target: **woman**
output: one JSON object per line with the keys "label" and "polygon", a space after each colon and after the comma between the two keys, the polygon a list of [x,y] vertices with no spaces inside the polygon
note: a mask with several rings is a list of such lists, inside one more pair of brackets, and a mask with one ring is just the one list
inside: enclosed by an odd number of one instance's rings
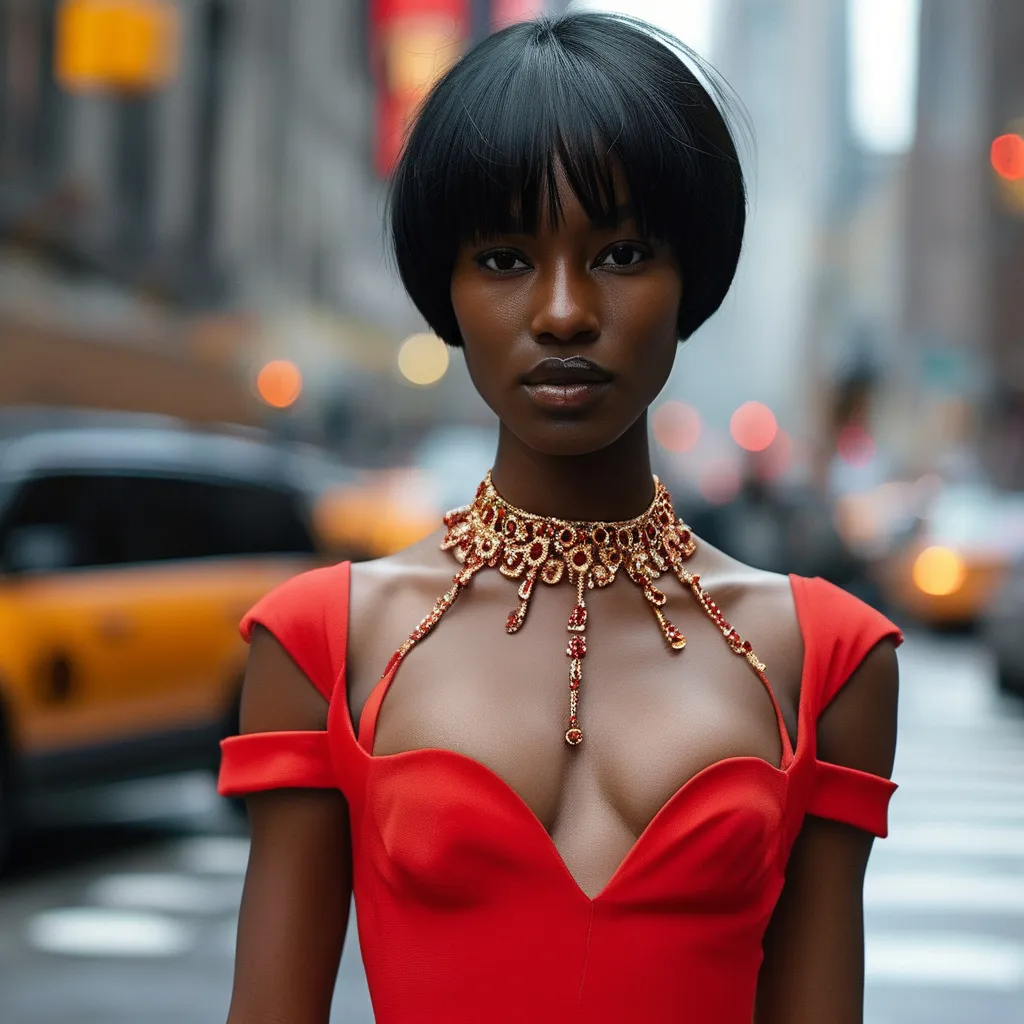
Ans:
{"label": "woman", "polygon": [[873,835],[884,835],[895,739],[897,627],[826,582],[749,569],[690,535],[650,470],[646,412],[666,382],[679,344],[717,309],[731,283],[741,247],[746,199],[734,143],[714,100],[665,39],[638,23],[606,15],[574,14],[511,27],[482,43],[445,74],[426,101],[395,175],[389,215],[398,267],[413,301],[443,340],[463,350],[473,382],[502,424],[492,473],[433,537],[388,559],[314,570],[263,598],[242,623],[252,647],[243,698],[241,736],[224,741],[221,792],[248,795],[252,844],[241,911],[231,1023],[326,1022],[354,886],[362,953],[379,1024],[527,1021],[849,1024],[862,1020],[862,883]]}

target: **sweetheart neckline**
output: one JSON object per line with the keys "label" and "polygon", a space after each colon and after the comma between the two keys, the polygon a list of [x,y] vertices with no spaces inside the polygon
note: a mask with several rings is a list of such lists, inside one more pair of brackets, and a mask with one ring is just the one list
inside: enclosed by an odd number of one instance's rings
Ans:
{"label": "sweetheart neckline", "polygon": [[[713,762],[690,777],[661,805],[633,843],[610,877],[594,896],[588,895],[570,870],[553,839],[537,815],[518,791],[492,768],[470,756],[447,748],[425,747],[385,754],[375,754],[361,743],[366,713],[378,689],[384,689],[374,717],[374,725],[380,708],[401,663],[393,658],[367,698],[361,710],[358,728],[354,726],[348,698],[346,664],[342,666],[335,680],[334,691],[328,705],[328,733],[335,716],[340,714],[347,736],[368,764],[421,755],[447,756],[472,766],[493,781],[520,805],[542,836],[549,854],[553,856],[577,894],[592,906],[601,900],[627,868],[653,827],[696,781],[715,769],[739,762],[756,762],[765,766],[771,773],[788,781],[792,768],[799,759],[806,729],[803,721],[807,676],[811,669],[807,643],[800,618],[800,607],[794,573],[787,575],[797,617],[797,625],[803,644],[800,680],[796,712],[797,734],[795,747],[784,724],[779,718],[779,733],[782,746],[781,761],[778,766],[756,755],[735,755]],[[768,689],[773,701],[777,701],[769,682]],[[340,689],[340,701],[334,699]]]}
{"label": "sweetheart neckline", "polygon": [[360,743],[359,748],[368,764],[384,763],[427,757],[438,757],[452,759],[483,775],[510,799],[539,835],[547,856],[552,857],[576,893],[591,905],[596,904],[606,898],[639,855],[640,850],[650,844],[650,836],[664,817],[671,813],[693,786],[715,770],[742,764],[762,766],[775,778],[788,782],[796,757],[792,757],[784,768],[756,755],[735,755],[720,759],[699,770],[674,791],[655,813],[631,845],[610,876],[594,895],[587,893],[570,869],[553,838],[537,815],[518,791],[493,769],[471,756],[446,748],[434,747],[418,748],[386,754],[371,754]]}

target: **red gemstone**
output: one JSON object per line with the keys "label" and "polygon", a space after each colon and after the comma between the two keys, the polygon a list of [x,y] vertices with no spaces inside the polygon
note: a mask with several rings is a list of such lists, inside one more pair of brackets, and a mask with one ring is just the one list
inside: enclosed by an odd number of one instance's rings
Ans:
{"label": "red gemstone", "polygon": [[744,652],[749,653],[752,651],[752,644],[748,641],[744,641],[742,645]]}
{"label": "red gemstone", "polygon": [[567,646],[567,655],[572,658],[581,659],[585,657],[587,650],[585,637],[581,636],[573,636],[570,640]]}
{"label": "red gemstone", "polygon": [[529,549],[529,556],[531,560],[536,561],[542,557],[544,553],[544,546],[539,542],[534,542]]}
{"label": "red gemstone", "polygon": [[603,528],[599,527],[594,530],[592,537],[595,543],[600,544],[604,544],[607,539],[607,531]]}
{"label": "red gemstone", "polygon": [[510,519],[506,524],[505,528],[506,532],[509,536],[514,536],[516,529],[516,524]]}
{"label": "red gemstone", "polygon": [[646,534],[648,539],[652,540],[656,537],[657,533],[656,526],[652,523],[648,523],[645,529]]}
{"label": "red gemstone", "polygon": [[494,517],[494,511],[492,507],[487,507],[484,512],[483,517],[483,521],[486,525],[490,525],[493,521]]}
{"label": "red gemstone", "polygon": [[577,604],[573,609],[570,615],[568,625],[570,629],[581,629],[586,625],[587,617],[587,610],[584,606]]}
{"label": "red gemstone", "polygon": [[509,614],[506,624],[507,631],[511,632],[516,630],[518,626],[518,619],[515,612]]}
{"label": "red gemstone", "polygon": [[570,690],[575,691],[579,689],[579,679],[572,679],[570,682]]}
{"label": "red gemstone", "polygon": [[577,725],[578,721],[578,720],[577,716],[573,715],[570,718],[570,725],[575,726]]}
{"label": "red gemstone", "polygon": [[572,544],[574,539],[574,534],[572,530],[568,528],[564,528],[559,536],[560,542],[564,545]]}
{"label": "red gemstone", "polygon": [[573,554],[572,559],[574,565],[581,568],[586,565],[589,559],[586,552],[579,550]]}
{"label": "red gemstone", "polygon": [[507,513],[503,507],[498,507],[496,514],[498,519],[503,519]]}

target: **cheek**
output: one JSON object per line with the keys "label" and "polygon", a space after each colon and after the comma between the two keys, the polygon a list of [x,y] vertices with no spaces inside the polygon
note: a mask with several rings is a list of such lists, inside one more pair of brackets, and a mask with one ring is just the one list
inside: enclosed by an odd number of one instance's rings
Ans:
{"label": "cheek", "polygon": [[625,301],[616,304],[613,312],[614,320],[606,325],[618,335],[635,340],[629,349],[629,356],[639,379],[660,378],[662,384],[670,371],[678,349],[678,319],[682,290],[678,274],[666,272],[657,279],[645,283],[646,287],[632,291]]}

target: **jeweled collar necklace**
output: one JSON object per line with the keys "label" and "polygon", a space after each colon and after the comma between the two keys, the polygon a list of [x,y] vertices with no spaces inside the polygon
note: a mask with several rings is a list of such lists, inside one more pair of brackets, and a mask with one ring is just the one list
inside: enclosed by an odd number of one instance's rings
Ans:
{"label": "jeweled collar necklace", "polygon": [[687,645],[686,637],[662,612],[667,595],[654,584],[663,574],[672,573],[692,594],[736,654],[744,656],[762,678],[765,668],[700,584],[700,576],[690,573],[684,564],[696,551],[696,541],[686,524],[676,516],[669,491],[654,477],[655,496],[646,511],[636,518],[620,522],[582,522],[535,515],[511,505],[497,493],[489,472],[478,488],[474,503],[448,512],[443,518],[447,529],[441,548],[451,552],[462,565],[445,591],[391,660],[394,665],[428,634],[478,572],[486,568],[496,568],[506,577],[519,580],[517,607],[510,612],[504,628],[514,635],[524,623],[537,579],[552,587],[567,579],[575,589],[576,599],[568,617],[569,711],[565,740],[572,747],[584,740],[579,715],[579,697],[583,662],[587,654],[586,631],[588,624],[586,591],[611,585],[623,571],[643,592],[670,650],[679,652]]}

